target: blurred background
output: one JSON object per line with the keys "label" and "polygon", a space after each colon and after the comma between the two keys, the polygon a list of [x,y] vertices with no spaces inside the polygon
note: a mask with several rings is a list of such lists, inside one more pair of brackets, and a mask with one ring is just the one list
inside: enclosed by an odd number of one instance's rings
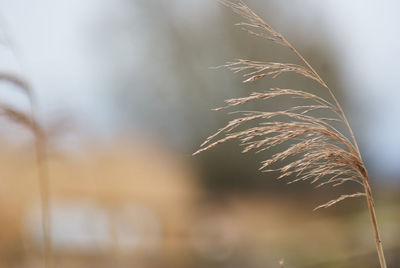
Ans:
{"label": "blurred background", "polygon": [[[243,96],[272,87],[315,88],[315,84],[295,75],[283,75],[276,80],[265,79],[252,84],[241,84],[242,77],[225,70],[208,69],[236,58],[270,61],[297,62],[288,50],[248,35],[233,25],[242,20],[215,0],[88,0],[53,1],[0,0],[0,72],[16,74],[28,81],[33,89],[39,121],[46,131],[50,180],[51,234],[55,267],[279,267],[279,260],[283,258],[287,267],[378,267],[378,261],[365,201],[361,199],[349,200],[330,209],[313,212],[313,208],[349,189],[315,189],[306,183],[290,185],[275,181],[276,174],[258,173],[259,161],[268,158],[272,151],[261,155],[241,154],[238,144],[233,142],[196,156],[192,156],[204,139],[226,123],[233,115],[210,110],[223,105],[224,99]],[[398,254],[400,237],[400,184],[399,97],[399,2],[394,0],[377,1],[313,0],[306,1],[248,0],[249,6],[294,44],[335,91],[349,118],[371,176],[379,221],[389,266],[400,266]],[[0,125],[0,267],[43,267],[40,197],[32,135],[24,128],[3,118]],[[29,102],[12,84],[1,81],[0,101],[21,110],[29,110]],[[285,104],[274,102],[265,107],[261,102],[253,107],[275,109]]]}

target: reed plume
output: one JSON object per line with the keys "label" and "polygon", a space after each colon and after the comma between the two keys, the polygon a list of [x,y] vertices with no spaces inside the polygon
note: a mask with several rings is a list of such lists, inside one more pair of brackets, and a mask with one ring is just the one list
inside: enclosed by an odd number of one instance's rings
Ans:
{"label": "reed plume", "polygon": [[[245,83],[254,81],[267,77],[275,78],[286,73],[294,73],[314,81],[328,93],[329,99],[306,91],[297,89],[273,88],[263,92],[255,92],[246,97],[230,99],[226,101],[226,106],[214,110],[220,110],[242,105],[257,100],[267,100],[282,96],[296,98],[308,103],[277,111],[238,111],[239,117],[230,121],[227,125],[205,140],[196,154],[212,148],[219,144],[234,140],[238,140],[243,148],[243,152],[253,151],[258,153],[279,145],[289,144],[287,149],[274,154],[271,158],[263,161],[260,170],[265,172],[272,171],[280,172],[278,179],[290,177],[290,183],[301,181],[309,181],[319,187],[325,185],[337,186],[346,183],[355,183],[361,186],[359,192],[344,194],[335,199],[321,205],[314,209],[329,207],[349,198],[360,197],[365,197],[367,202],[375,237],[377,251],[381,268],[386,267],[385,259],[378,227],[367,169],[362,159],[356,139],[341,106],[330,88],[303,56],[279,33],[256,14],[242,1],[236,2],[225,0],[218,1],[229,8],[242,17],[245,21],[237,24],[245,31],[254,36],[263,38],[288,48],[300,60],[301,64],[268,62],[238,59],[222,66],[236,73],[243,73]],[[277,169],[270,168],[273,164],[292,157],[298,157]],[[332,123],[342,123],[346,128],[349,134],[349,138]],[[322,117],[314,115],[315,110],[327,111],[332,116]],[[248,123],[255,123],[255,126],[248,127]]]}
{"label": "reed plume", "polygon": [[45,267],[53,267],[52,253],[51,234],[50,204],[49,199],[49,178],[46,153],[46,141],[44,133],[36,118],[35,111],[35,104],[31,88],[27,82],[15,75],[7,73],[0,73],[0,81],[8,82],[14,85],[22,91],[29,101],[30,107],[30,113],[26,113],[18,110],[15,108],[2,103],[0,103],[0,115],[27,128],[34,135],[36,160],[41,200],[42,220],[42,229],[44,240],[44,253]]}

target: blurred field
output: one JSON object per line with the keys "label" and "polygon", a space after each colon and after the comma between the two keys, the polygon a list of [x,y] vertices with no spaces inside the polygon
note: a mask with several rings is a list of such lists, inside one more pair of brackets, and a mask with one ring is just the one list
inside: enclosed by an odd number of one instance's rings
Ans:
{"label": "blurred field", "polygon": [[[211,195],[201,186],[196,170],[188,159],[153,143],[121,143],[102,147],[93,145],[78,153],[52,153],[50,157],[52,224],[52,236],[56,267],[265,267],[278,267],[279,259],[284,258],[288,267],[356,267],[375,267],[376,261],[373,245],[373,237],[368,236],[371,227],[361,201],[347,208],[339,207],[329,211],[311,212],[320,196],[310,197],[302,194],[289,196],[284,193],[246,194],[233,191],[229,194]],[[1,188],[0,227],[0,243],[1,267],[42,267],[40,216],[38,187],[32,153],[28,145],[15,149],[3,143],[0,158]],[[380,202],[378,208],[386,247],[389,253],[397,250],[397,242],[400,238],[400,231],[394,223],[399,222],[399,208]],[[393,202],[394,197],[387,194],[385,203]],[[395,255],[389,254],[389,261],[394,261]]]}

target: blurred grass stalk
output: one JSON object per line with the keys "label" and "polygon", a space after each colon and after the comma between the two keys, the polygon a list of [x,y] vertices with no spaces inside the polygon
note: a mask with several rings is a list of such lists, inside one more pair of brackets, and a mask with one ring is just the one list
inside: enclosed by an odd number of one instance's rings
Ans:
{"label": "blurred grass stalk", "polygon": [[44,260],[46,268],[50,268],[54,267],[52,250],[51,229],[50,206],[50,200],[49,177],[46,152],[46,138],[43,130],[37,120],[35,112],[35,103],[32,90],[28,83],[21,78],[15,75],[6,73],[0,73],[0,81],[5,81],[11,83],[21,90],[27,96],[30,106],[30,114],[27,114],[12,107],[1,103],[0,106],[0,113],[8,119],[24,126],[33,134],[35,146],[35,154],[41,201],[41,214],[42,218],[41,222],[44,242]]}

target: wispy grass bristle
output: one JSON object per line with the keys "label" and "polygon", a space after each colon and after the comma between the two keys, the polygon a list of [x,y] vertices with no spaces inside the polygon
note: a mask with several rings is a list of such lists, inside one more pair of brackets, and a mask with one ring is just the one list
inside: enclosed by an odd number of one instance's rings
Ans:
{"label": "wispy grass bristle", "polygon": [[[264,62],[245,59],[238,59],[216,68],[224,67],[236,73],[243,73],[245,83],[255,81],[267,77],[275,78],[286,73],[295,73],[313,81],[328,93],[329,98],[324,98],[301,89],[290,89],[272,88],[264,92],[254,92],[245,97],[229,99],[223,107],[213,110],[221,110],[238,106],[258,100],[267,100],[279,97],[289,97],[299,99],[307,103],[276,111],[239,111],[240,116],[232,120],[228,124],[206,139],[196,154],[203,152],[228,141],[237,140],[243,148],[244,153],[252,151],[259,153],[279,145],[287,145],[287,149],[277,153],[262,162],[260,170],[266,172],[277,171],[281,174],[276,179],[290,178],[289,183],[301,181],[308,181],[317,188],[326,185],[338,186],[348,182],[361,186],[362,192],[344,194],[315,208],[327,208],[347,199],[357,197],[366,197],[376,241],[376,245],[381,267],[386,267],[384,255],[376,218],[367,169],[364,164],[355,137],[341,106],[332,91],[325,82],[302,55],[282,36],[241,1],[233,2],[226,0],[217,0],[229,8],[246,20],[237,25],[250,34],[279,44],[287,48],[296,55],[302,64],[270,62]],[[333,122],[342,124],[348,131],[350,138],[334,126]],[[276,169],[271,168],[274,164],[284,160],[290,160],[286,165]],[[323,117],[316,115],[315,110],[322,110],[332,115]]]}

